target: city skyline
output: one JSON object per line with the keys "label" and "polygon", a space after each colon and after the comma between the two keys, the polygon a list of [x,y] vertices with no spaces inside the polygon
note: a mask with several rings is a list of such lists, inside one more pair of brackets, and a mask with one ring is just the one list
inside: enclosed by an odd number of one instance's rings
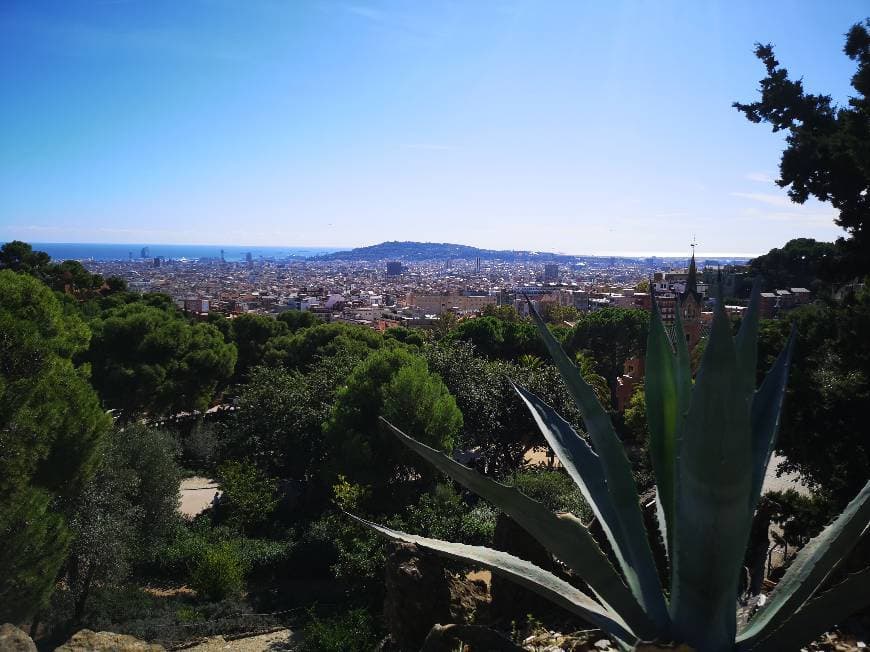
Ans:
{"label": "city skyline", "polygon": [[833,224],[834,209],[815,200],[798,207],[773,182],[783,144],[781,136],[745,120],[730,103],[755,99],[763,68],[752,53],[753,42],[773,42],[780,62],[812,92],[830,93],[839,104],[847,102],[854,65],[842,54],[843,33],[866,14],[865,3],[673,3],[667,5],[492,2],[471,5],[325,2],[236,4],[210,0],[183,4],[122,3],[9,4],[0,9],[0,79],[15,91],[0,108],[0,241],[142,243],[349,248],[390,240],[461,243],[486,248],[552,251],[579,255],[686,256],[693,234],[709,256],[755,256],[798,236],[830,241],[845,233]]}

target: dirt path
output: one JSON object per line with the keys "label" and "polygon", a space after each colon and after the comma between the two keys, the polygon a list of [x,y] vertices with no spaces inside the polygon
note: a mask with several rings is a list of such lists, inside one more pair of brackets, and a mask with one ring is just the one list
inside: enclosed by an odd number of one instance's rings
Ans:
{"label": "dirt path", "polygon": [[210,506],[217,490],[218,486],[213,480],[201,477],[193,477],[182,480],[180,487],[180,497],[179,510],[181,514],[188,518],[192,518]]}
{"label": "dirt path", "polygon": [[294,650],[300,641],[300,635],[289,629],[283,629],[277,631],[257,636],[246,637],[228,641],[221,636],[210,637],[204,642],[190,648],[186,648],[185,652],[220,652],[224,651],[241,652],[272,652]]}

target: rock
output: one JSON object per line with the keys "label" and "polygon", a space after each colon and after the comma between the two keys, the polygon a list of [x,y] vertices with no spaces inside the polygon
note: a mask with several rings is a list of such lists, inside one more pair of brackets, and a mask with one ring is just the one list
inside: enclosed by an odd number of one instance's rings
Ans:
{"label": "rock", "polygon": [[450,593],[443,565],[434,556],[423,554],[414,544],[390,543],[385,568],[385,593],[384,614],[387,627],[394,642],[402,649],[418,650],[435,623],[451,622]]}
{"label": "rock", "polygon": [[31,638],[25,632],[11,624],[6,624],[0,625],[0,651],[5,652],[37,652],[37,648]]}
{"label": "rock", "polygon": [[443,625],[435,624],[426,637],[420,652],[456,652],[462,644],[462,652],[524,652],[524,648],[518,646],[497,632],[482,626],[453,624]]}
{"label": "rock", "polygon": [[[494,573],[491,584],[492,610],[494,614],[507,620],[524,621],[529,613],[540,618],[551,613],[557,608],[543,600],[536,593]],[[508,516],[502,513],[497,518],[493,539],[493,547],[535,564],[541,568],[551,572],[555,571],[555,565],[549,552],[533,537]]]}
{"label": "rock", "polygon": [[132,636],[107,632],[94,632],[86,628],[76,633],[64,644],[56,648],[54,652],[165,652],[165,648],[160,645],[144,642]]}

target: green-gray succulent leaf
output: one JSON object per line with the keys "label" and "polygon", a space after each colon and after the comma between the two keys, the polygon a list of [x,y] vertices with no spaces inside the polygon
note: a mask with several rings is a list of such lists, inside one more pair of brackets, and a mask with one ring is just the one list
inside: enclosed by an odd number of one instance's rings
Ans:
{"label": "green-gray succulent leaf", "polygon": [[623,618],[634,633],[643,638],[655,637],[656,630],[638,602],[587,529],[578,519],[561,518],[546,507],[515,489],[496,482],[457,462],[448,456],[416,440],[381,418],[400,441],[454,480],[500,508],[556,557],[568,566],[592,589],[602,602]]}
{"label": "green-gray succulent leaf", "polygon": [[665,548],[670,551],[672,543],[670,539],[674,515],[675,473],[677,430],[681,421],[679,389],[677,377],[677,363],[676,356],[663,324],[657,303],[654,296],[648,337],[644,386],[647,422],[649,433],[649,450],[655,473],[657,492],[657,514],[660,509],[659,525],[664,535]]}
{"label": "green-gray succulent leaf", "polygon": [[[530,312],[547,349],[554,361],[579,411],[595,452],[600,457],[605,478],[615,513],[613,528],[617,546],[621,549],[638,580],[639,600],[660,631],[667,632],[670,628],[670,618],[641,513],[637,488],[626,453],[614,430],[609,416],[598,400],[592,388],[583,378],[529,301]],[[571,449],[554,450],[565,467],[571,463]]]}
{"label": "green-gray succulent leaf", "polygon": [[774,450],[780,422],[782,407],[784,402],[791,358],[796,339],[796,330],[793,326],[787,345],[779,355],[753,398],[751,409],[751,415],[753,446],[753,485],[750,497],[750,508],[754,510],[761,493],[766,472]]}
{"label": "green-gray succulent leaf", "polygon": [[769,601],[754,616],[736,638],[741,650],[749,650],[769,636],[789,617],[803,607],[830,574],[853,548],[870,523],[870,480],[846,507],[838,518],[802,548],[771,595]]}
{"label": "green-gray succulent leaf", "polygon": [[390,539],[410,543],[454,559],[481,565],[537,593],[543,597],[590,622],[623,642],[630,643],[638,640],[620,616],[555,575],[529,562],[504,552],[484,547],[455,543],[414,535],[391,529],[349,514],[352,518],[383,536]]}
{"label": "green-gray succulent leaf", "polygon": [[753,649],[756,652],[779,652],[783,650],[798,650],[818,636],[820,632],[827,631],[848,616],[870,606],[870,567],[850,575],[843,581],[809,601],[786,620],[780,627]]}
{"label": "green-gray succulent leaf", "polygon": [[740,383],[736,383],[739,365],[728,318],[719,300],[703,359],[691,396],[691,403],[682,428],[679,446],[678,471],[672,562],[672,614],[676,633],[679,639],[699,649],[716,651],[730,649],[736,633],[736,604],[739,580],[751,522],[751,512],[748,506],[752,480],[751,435],[749,399]]}

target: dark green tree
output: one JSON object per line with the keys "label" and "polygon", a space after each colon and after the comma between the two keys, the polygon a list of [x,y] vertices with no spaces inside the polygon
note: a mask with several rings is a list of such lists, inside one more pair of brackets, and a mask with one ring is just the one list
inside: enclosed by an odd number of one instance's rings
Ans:
{"label": "dark green tree", "polygon": [[318,325],[300,330],[290,335],[275,337],[268,341],[264,354],[264,362],[271,366],[281,365],[291,368],[297,368],[304,371],[311,367],[317,360],[335,355],[340,351],[363,357],[373,350],[381,348],[384,344],[384,338],[378,333],[369,328],[338,322]]}
{"label": "dark green tree", "polygon": [[615,308],[605,308],[594,312],[587,313],[582,316],[569,336],[567,344],[568,350],[574,352],[584,352],[594,360],[598,373],[606,379],[611,391],[611,403],[615,408],[617,379],[623,372],[624,364],[627,358],[644,354],[650,313],[637,309]]}
{"label": "dark green tree", "polygon": [[823,278],[830,278],[836,275],[835,269],[841,261],[841,253],[835,243],[821,242],[808,238],[799,238],[788,241],[782,248],[771,249],[768,253],[751,260],[749,264],[752,277],[761,277],[765,286],[769,289],[801,287],[819,290]]}
{"label": "dark green tree", "polygon": [[451,451],[462,426],[462,417],[455,400],[439,377],[429,371],[426,361],[400,348],[375,352],[355,368],[338,394],[331,416],[325,427],[331,460],[337,470],[353,482],[369,485],[384,485],[390,482],[408,480],[421,472],[416,459],[389,433],[385,432],[377,417],[382,416],[427,444],[441,450]]}
{"label": "dark green tree", "polygon": [[174,307],[159,299],[147,298],[106,310],[90,323],[93,333],[90,347],[84,359],[92,365],[94,384],[107,406],[121,410],[129,418],[137,411],[143,410],[156,414],[165,414],[177,411],[207,408],[215,395],[216,388],[232,376],[236,358],[236,347],[227,343],[216,327],[203,323],[191,323]]}
{"label": "dark green tree", "polygon": [[838,241],[848,254],[849,266],[839,270],[845,278],[867,273],[870,269],[870,193],[870,97],[870,20],[851,26],[846,36],[844,52],[858,67],[850,82],[857,94],[849,99],[848,106],[835,106],[830,95],[818,95],[805,92],[802,80],[789,79],[788,71],[776,60],[772,45],[756,44],[755,53],[765,66],[767,75],[760,83],[761,100],[747,104],[735,102],[734,106],[754,123],[768,123],[774,132],[787,131],[786,146],[781,158],[778,185],[787,189],[792,201],[803,203],[811,196],[830,204],[839,212],[836,222],[850,234],[852,240]]}
{"label": "dark green tree", "polygon": [[8,269],[14,272],[19,272],[33,276],[42,280],[51,264],[50,256],[46,252],[34,251],[30,244],[18,240],[5,243],[0,248],[0,270]]}
{"label": "dark green tree", "polygon": [[277,320],[286,325],[289,331],[293,332],[323,323],[321,319],[309,311],[292,310],[288,310],[281,313],[277,316]]}
{"label": "dark green tree", "polygon": [[841,509],[870,478],[870,441],[867,434],[867,415],[870,410],[870,348],[867,343],[867,335],[870,331],[870,291],[865,286],[852,295],[847,295],[842,302],[807,306],[792,311],[786,320],[762,322],[759,355],[759,371],[769,369],[775,355],[772,347],[784,344],[792,323],[796,325],[798,337],[795,347],[777,448],[787,458],[786,469],[798,471],[814,485],[819,493],[834,501],[835,510]]}
{"label": "dark green tree", "polygon": [[76,367],[70,358],[87,346],[90,331],[74,312],[65,310],[52,292],[35,278],[7,270],[0,271],[0,469],[0,538],[5,544],[0,560],[0,619],[16,622],[34,614],[50,595],[59,568],[66,555],[68,539],[65,505],[78,496],[93,471],[100,442],[110,423],[89,383],[85,369]]}
{"label": "dark green tree", "polygon": [[269,316],[253,314],[243,314],[232,320],[232,336],[238,352],[238,357],[236,365],[236,378],[244,378],[252,367],[261,364],[266,346],[270,339],[286,334],[290,331],[285,323]]}

